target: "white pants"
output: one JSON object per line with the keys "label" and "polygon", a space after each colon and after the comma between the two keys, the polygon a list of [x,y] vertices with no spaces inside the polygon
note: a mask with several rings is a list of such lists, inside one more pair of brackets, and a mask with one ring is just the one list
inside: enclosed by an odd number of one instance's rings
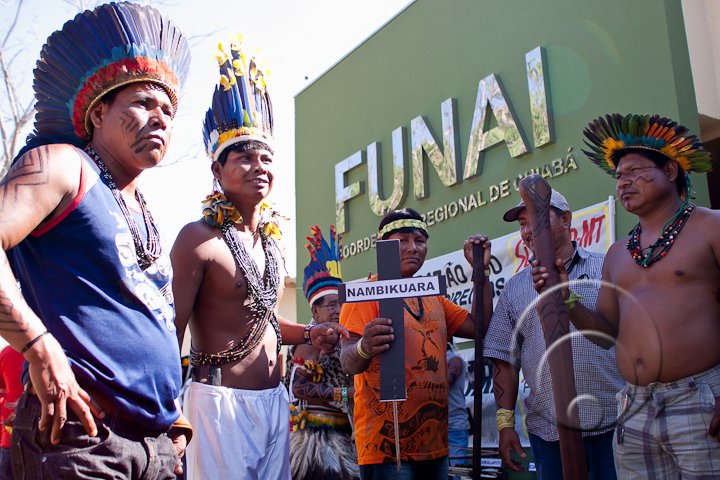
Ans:
{"label": "white pants", "polygon": [[187,480],[237,479],[242,480],[290,480],[289,453],[289,405],[287,391],[283,385],[264,390],[242,390],[190,382],[184,397],[184,413],[193,427],[194,435],[186,451]]}

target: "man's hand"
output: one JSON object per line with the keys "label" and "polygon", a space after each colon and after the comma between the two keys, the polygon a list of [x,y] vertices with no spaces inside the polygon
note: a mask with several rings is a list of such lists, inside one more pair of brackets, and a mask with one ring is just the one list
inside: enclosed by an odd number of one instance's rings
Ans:
{"label": "man's hand", "polygon": [[[531,263],[531,274],[535,290],[539,293],[545,284],[545,280],[549,277],[548,271],[546,267],[540,265],[539,260],[533,260]],[[561,285],[562,283],[562,290],[563,298],[566,299],[569,297],[569,291],[568,287],[569,277],[565,267],[565,260],[558,258],[556,261],[556,267],[559,274]]]}
{"label": "man's hand", "polygon": [[338,347],[340,339],[349,339],[349,333],[346,328],[337,323],[331,322],[325,322],[310,329],[310,337],[312,346],[327,354],[334,352]]}
{"label": "man's hand", "polygon": [[184,431],[180,429],[174,429],[168,433],[173,443],[177,456],[177,460],[174,472],[177,475],[183,475],[183,469],[182,458],[184,454],[185,450],[187,446],[187,439],[186,435]]}
{"label": "man's hand", "polygon": [[464,255],[469,264],[473,266],[473,245],[476,244],[482,245],[484,249],[483,265],[485,269],[489,268],[491,257],[491,243],[487,236],[483,235],[472,235],[465,240],[463,247]]}
{"label": "man's hand", "polygon": [[96,436],[98,431],[92,414],[104,419],[104,413],[91,400],[89,394],[80,387],[77,382],[62,348],[52,335],[47,334],[25,353],[25,357],[29,364],[29,373],[33,388],[41,403],[41,416],[38,428],[43,431],[50,426],[52,427],[50,439],[52,444],[57,445],[60,441],[61,431],[67,419],[67,406],[74,412],[90,436]]}
{"label": "man's hand", "polygon": [[516,472],[523,472],[524,470],[519,462],[512,459],[511,454],[513,450],[522,458],[526,458],[526,455],[520,443],[519,438],[514,429],[510,428],[503,428],[499,433],[499,452],[504,466],[510,470]]}
{"label": "man's hand", "polygon": [[720,440],[720,397],[716,397],[715,402],[714,413],[709,426],[708,433],[711,437],[714,437]]}
{"label": "man's hand", "polygon": [[362,340],[362,350],[371,357],[373,357],[389,349],[391,344],[394,340],[394,330],[392,326],[392,320],[385,318],[377,318],[365,325]]}

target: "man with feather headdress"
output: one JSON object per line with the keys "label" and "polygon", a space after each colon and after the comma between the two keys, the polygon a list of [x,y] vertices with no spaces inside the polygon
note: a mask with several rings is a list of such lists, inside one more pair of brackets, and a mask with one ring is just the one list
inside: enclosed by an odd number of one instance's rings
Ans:
{"label": "man with feather headdress", "polygon": [[278,223],[279,215],[265,202],[272,189],[277,165],[274,158],[272,108],[263,73],[252,59],[246,59],[240,48],[241,40],[237,37],[231,44],[229,56],[221,48],[218,57],[221,77],[203,124],[204,138],[215,182],[215,191],[204,201],[203,218],[184,227],[178,235],[171,255],[175,273],[173,288],[176,299],[176,323],[179,343],[189,323],[192,337],[190,356],[192,378],[184,397],[185,414],[196,425],[195,440],[187,452],[188,478],[242,478],[289,479],[289,407],[287,390],[280,383],[280,366],[278,359],[281,343],[291,344],[308,343],[328,351],[333,350],[345,329],[336,324],[328,326],[302,326],[277,315],[278,301],[283,289],[281,270],[285,264]]}
{"label": "man with feather headdress", "polygon": [[4,250],[0,257],[1,334],[27,359],[26,390],[17,403],[12,442],[12,461],[15,478],[125,478],[170,479],[182,468],[179,459],[191,432],[177,405],[181,379],[175,335],[170,261],[138,185],[141,172],[158,164],[166,153],[180,94],[189,66],[189,48],[185,39],[170,21],[153,8],[124,2],[106,4],[80,14],[48,38],[34,72],[36,107],[35,131],[1,183],[0,235]]}
{"label": "man with feather headdress", "polygon": [[[697,138],[675,121],[655,115],[613,114],[595,119],[584,131],[589,151],[585,152],[592,162],[615,178],[617,197],[625,210],[637,216],[638,223],[627,236],[610,246],[603,266],[602,283],[595,311],[577,303],[570,309],[571,319],[578,329],[600,331],[589,339],[605,347],[616,345],[617,366],[628,385],[618,394],[618,421],[613,444],[618,478],[720,478],[720,236],[720,213],[693,204],[690,172],[709,172],[712,158]],[[543,266],[534,270],[536,285],[542,285],[546,274]],[[564,269],[559,258],[557,268],[562,274]]]}

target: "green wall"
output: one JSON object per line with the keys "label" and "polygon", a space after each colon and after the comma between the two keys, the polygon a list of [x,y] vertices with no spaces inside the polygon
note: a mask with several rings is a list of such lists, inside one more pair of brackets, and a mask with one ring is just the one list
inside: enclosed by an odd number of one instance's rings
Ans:
{"label": "green wall", "polygon": [[[550,180],[551,185],[564,193],[573,208],[581,208],[605,200],[614,192],[614,180],[592,165],[582,153],[582,130],[589,121],[605,113],[657,113],[677,120],[698,134],[697,114],[680,0],[607,0],[600,2],[579,2],[575,0],[548,0],[540,2],[513,0],[417,0],[295,98],[296,149],[297,239],[305,239],[311,225],[327,226],[335,221],[334,165],[373,142],[379,141],[386,197],[391,189],[391,132],[402,125],[407,129],[406,196],[403,205],[425,212],[478,191],[487,192],[489,186],[562,157],[573,147],[578,169]],[[500,79],[531,151],[514,159],[502,143],[485,152],[482,174],[450,187],[444,187],[428,161],[429,197],[415,201],[410,178],[410,121],[422,114],[438,141],[442,142],[440,103],[449,98],[456,99],[460,164],[464,166],[479,81],[493,72]],[[468,234],[479,232],[495,237],[512,232],[517,226],[501,221],[501,214],[521,199],[512,187],[511,195],[431,227],[428,258],[459,249]],[[534,148],[524,55],[537,46],[544,47],[555,142],[540,148]],[[348,173],[346,183],[365,182],[365,194],[349,201],[349,228],[342,240],[346,244],[376,232],[379,218],[371,212],[368,201],[367,168],[364,164]],[[365,276],[369,270],[376,270],[373,250],[343,260],[343,276],[347,280]],[[617,237],[622,237],[635,222],[617,203]],[[302,240],[298,244],[298,288],[302,289],[302,272],[309,259]],[[709,205],[706,182],[694,177],[700,205]],[[301,291],[298,297],[298,319],[309,320],[309,310]]]}

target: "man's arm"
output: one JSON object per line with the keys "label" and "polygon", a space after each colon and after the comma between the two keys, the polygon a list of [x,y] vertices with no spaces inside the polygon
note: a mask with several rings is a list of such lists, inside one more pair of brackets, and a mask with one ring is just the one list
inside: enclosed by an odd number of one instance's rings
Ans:
{"label": "man's arm", "polygon": [[[604,349],[612,348],[618,335],[619,323],[619,310],[616,290],[612,281],[609,267],[613,253],[615,253],[618,243],[615,243],[608,252],[603,263],[601,285],[595,310],[589,309],[577,300],[573,301],[571,297],[572,285],[568,280],[568,275],[564,266],[564,259],[556,259],[556,267],[560,275],[560,279],[564,286],[562,291],[570,315],[570,319],[578,330],[588,332],[586,338]],[[549,275],[545,266],[541,266],[536,259],[532,264],[531,272],[535,288],[539,293]]]}
{"label": "man's arm", "polygon": [[288,345],[296,345],[305,344],[305,331],[308,330],[311,345],[324,353],[330,353],[336,350],[338,343],[343,339],[347,339],[349,335],[347,329],[337,323],[331,322],[327,322],[320,325],[306,325],[293,322],[277,315],[277,317],[281,330],[283,344]]}
{"label": "man's arm", "polygon": [[89,395],[79,387],[62,348],[52,335],[46,333],[46,327],[30,308],[20,292],[5,252],[18,244],[35,229],[54,219],[68,207],[78,193],[80,181],[80,158],[75,150],[66,145],[47,145],[30,150],[15,162],[0,183],[0,241],[2,245],[0,256],[0,334],[18,351],[22,352],[29,364],[29,372],[34,390],[41,402],[40,431],[52,426],[51,442],[56,445],[60,440],[60,431],[66,421],[68,405],[79,418],[89,435],[94,436],[98,432],[90,409],[102,418],[102,413],[90,404]]}
{"label": "man's arm", "polygon": [[457,379],[458,379],[464,368],[464,364],[462,359],[458,356],[454,356],[450,358],[447,364],[448,385],[453,385]]}
{"label": "man's arm", "polygon": [[[298,367],[294,376],[291,387],[293,395],[297,398],[310,401],[329,402],[337,401],[337,394],[341,395],[342,387],[329,385],[325,383],[316,383],[312,381],[309,374],[302,372],[303,367]],[[295,349],[293,357],[309,359],[316,361],[317,357],[317,349],[308,345],[298,345]],[[348,387],[346,392],[347,398],[351,399],[354,395],[354,387]]]}
{"label": "man's arm", "polygon": [[[708,239],[715,263],[714,267],[717,275],[720,275],[720,237],[716,234],[720,229],[720,213],[716,210],[710,210],[702,209],[705,230],[709,234],[705,236]],[[715,397],[714,413],[708,428],[709,435],[720,440],[720,395]]]}
{"label": "man's arm", "polygon": [[192,223],[185,226],[178,235],[173,246],[170,254],[173,270],[173,281],[172,285],[176,316],[175,319],[176,333],[179,347],[181,350],[187,326],[190,321],[197,295],[203,280],[205,268],[205,262],[201,255],[201,247],[205,241],[200,224]]}
{"label": "man's arm", "polygon": [[[518,391],[519,378],[517,369],[509,363],[498,359],[494,359],[493,375],[493,388],[497,408],[509,411],[514,412]],[[520,464],[512,459],[511,454],[514,450],[520,457],[525,458],[526,456],[513,425],[502,428],[499,433],[499,452],[504,465],[509,469],[516,472],[524,471]]]}
{"label": "man's arm", "polygon": [[389,349],[391,344],[394,339],[394,331],[391,320],[386,318],[376,318],[365,326],[363,336],[351,333],[348,339],[342,341],[342,347],[340,359],[342,368],[345,373],[352,374],[359,374],[364,372],[369,366],[373,357]]}

